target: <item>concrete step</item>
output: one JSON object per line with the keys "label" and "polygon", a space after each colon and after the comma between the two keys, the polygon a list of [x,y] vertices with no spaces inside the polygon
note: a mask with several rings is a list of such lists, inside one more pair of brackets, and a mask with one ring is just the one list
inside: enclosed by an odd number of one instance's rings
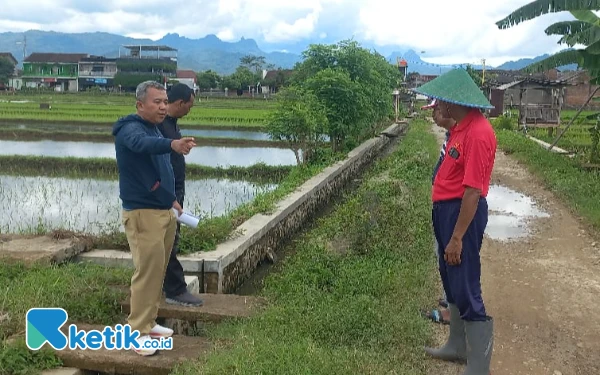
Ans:
{"label": "concrete step", "polygon": [[87,241],[74,238],[58,239],[48,236],[33,236],[3,235],[0,241],[0,257],[26,263],[34,263],[38,262],[47,263],[54,263],[58,264],[63,263],[74,257],[86,251],[91,244]]}
{"label": "concrete step", "polygon": [[200,291],[200,282],[198,277],[196,276],[186,276],[188,275],[184,276],[187,287],[188,292],[192,293],[193,294],[198,294]]}
{"label": "concrete step", "polygon": [[[175,319],[193,322],[207,322],[218,323],[225,319],[234,318],[243,318],[250,317],[264,306],[265,302],[261,297],[243,296],[228,294],[202,294],[192,293],[204,301],[203,306],[197,307],[191,307],[172,305],[166,303],[164,297],[161,301],[158,313],[158,318]],[[130,313],[130,301],[128,295],[121,304],[124,313]]]}
{"label": "concrete step", "polygon": [[[174,335],[172,350],[158,351],[156,355],[144,357],[139,355],[132,350],[109,350],[105,349],[93,350],[73,350],[67,349],[60,351],[55,351],[56,355],[62,360],[64,366],[84,370],[115,374],[166,375],[178,364],[184,361],[197,359],[213,347],[206,338],[198,337],[193,337]],[[89,330],[94,329],[102,331],[104,326],[95,325],[77,324],[78,329]],[[68,327],[63,329],[67,333]]]}

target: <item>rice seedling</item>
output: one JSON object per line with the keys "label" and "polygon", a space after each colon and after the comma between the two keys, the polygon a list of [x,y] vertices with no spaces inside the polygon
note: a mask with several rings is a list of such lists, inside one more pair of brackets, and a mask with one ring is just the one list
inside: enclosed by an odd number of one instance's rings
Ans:
{"label": "rice seedling", "polygon": [[[108,233],[121,232],[121,202],[119,198],[118,181],[104,181],[92,179],[73,179],[50,177],[31,177],[2,175],[0,179],[0,202],[5,212],[0,218],[0,233],[39,234],[54,230],[64,230],[96,235],[100,235]],[[277,186],[272,184],[259,185],[246,182],[210,179],[189,181],[186,186],[186,210],[205,219],[227,214],[240,205],[253,199],[257,194],[272,190]]]}

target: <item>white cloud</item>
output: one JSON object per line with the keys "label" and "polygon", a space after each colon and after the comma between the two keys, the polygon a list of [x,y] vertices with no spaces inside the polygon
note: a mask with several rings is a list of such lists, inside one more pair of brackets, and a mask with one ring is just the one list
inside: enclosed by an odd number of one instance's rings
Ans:
{"label": "white cloud", "polygon": [[173,0],[169,3],[159,0],[21,0],[7,1],[2,6],[0,31],[23,31],[35,29],[69,32],[102,31],[156,40],[168,33],[178,33],[189,38],[199,38],[211,33],[226,41],[235,41],[243,37],[256,39],[259,43],[277,45],[277,49],[287,49],[286,43],[309,42],[351,38],[383,47],[406,46],[426,53],[421,56],[428,61],[439,63],[478,62],[484,57],[489,64],[496,65],[508,59],[527,57],[554,52],[565,47],[556,45],[557,37],[545,36],[544,29],[557,20],[572,19],[568,14],[549,14],[506,30],[499,30],[494,23],[531,0],[511,0],[483,2],[476,0],[431,0],[425,4],[420,2],[378,0]]}
{"label": "white cloud", "polygon": [[372,41],[378,45],[404,45],[412,47],[417,51],[425,51],[425,56],[439,57],[428,61],[455,63],[464,61],[485,59],[491,61],[496,57],[517,56],[533,56],[560,49],[556,44],[558,37],[547,37],[543,30],[552,23],[560,19],[573,19],[569,14],[553,14],[540,17],[505,30],[499,30],[495,23],[523,5],[527,4],[531,0],[508,0],[484,3],[477,0],[462,0],[456,1],[434,0],[428,1],[426,9],[421,2],[389,2],[385,0],[371,0],[368,5],[362,5],[359,11],[360,16],[359,35],[366,40]]}

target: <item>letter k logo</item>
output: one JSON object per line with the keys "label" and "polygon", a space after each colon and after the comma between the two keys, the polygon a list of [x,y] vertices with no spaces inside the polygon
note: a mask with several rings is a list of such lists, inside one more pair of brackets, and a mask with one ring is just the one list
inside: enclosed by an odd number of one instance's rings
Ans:
{"label": "letter k logo", "polygon": [[68,319],[68,314],[63,308],[31,308],[26,315],[26,345],[31,350],[39,350],[46,342],[56,350],[62,350],[68,345],[68,338],[62,333],[61,328]]}

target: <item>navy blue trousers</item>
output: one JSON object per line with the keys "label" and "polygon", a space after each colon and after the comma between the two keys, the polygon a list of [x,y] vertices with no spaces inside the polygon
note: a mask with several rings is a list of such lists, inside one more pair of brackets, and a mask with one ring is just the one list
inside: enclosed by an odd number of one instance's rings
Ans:
{"label": "navy blue trousers", "polygon": [[[187,291],[187,285],[185,281],[185,276],[183,268],[177,257],[179,250],[180,228],[180,223],[177,221],[176,234],[173,246],[166,270],[163,286],[163,290],[167,298],[173,298]],[[184,191],[176,191],[176,199],[183,209],[184,201]]]}
{"label": "navy blue trousers", "polygon": [[462,244],[461,263],[455,266],[448,265],[444,258],[445,249],[451,238],[460,213],[461,200],[452,200],[433,203],[432,218],[435,236],[438,242],[439,270],[448,303],[455,304],[460,312],[462,319],[468,321],[485,321],[487,316],[481,293],[480,277],[481,273],[480,252],[484,233],[488,219],[488,206],[485,198],[480,198],[475,215],[463,238]]}

